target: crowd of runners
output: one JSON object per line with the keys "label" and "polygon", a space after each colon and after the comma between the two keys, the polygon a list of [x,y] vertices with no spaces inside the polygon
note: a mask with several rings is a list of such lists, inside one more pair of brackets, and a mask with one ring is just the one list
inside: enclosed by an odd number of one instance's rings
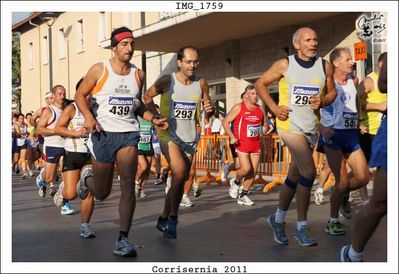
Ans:
{"label": "crowd of runners", "polygon": [[[197,74],[199,63],[199,52],[194,46],[183,46],[177,53],[177,72],[162,75],[148,89],[144,91],[145,72],[130,62],[134,51],[134,38],[130,29],[121,26],[111,33],[112,58],[93,65],[77,84],[74,100],[66,99],[66,89],[61,85],[54,86],[51,91],[45,94],[46,106],[27,114],[14,114],[12,124],[12,170],[23,177],[33,177],[35,169],[40,171],[36,179],[38,195],[43,198],[50,194],[63,216],[75,213],[69,202],[77,197],[81,198],[81,213],[80,236],[87,238],[97,237],[89,223],[96,203],[106,199],[110,194],[115,174],[120,182],[119,227],[113,253],[120,256],[135,257],[137,253],[129,238],[137,198],[146,197],[145,185],[148,181],[154,161],[155,185],[166,185],[164,205],[154,225],[166,238],[177,239],[178,215],[179,207],[189,207],[193,205],[188,195],[192,188],[195,197],[200,196],[202,189],[196,182],[196,153],[201,134],[201,121],[215,115],[206,80]],[[281,245],[289,245],[288,234],[293,234],[299,245],[304,247],[317,245],[317,240],[312,236],[308,214],[309,205],[317,174],[313,156],[315,150],[325,155],[324,167],[318,180],[319,186],[313,194],[318,205],[324,201],[324,185],[331,172],[335,182],[330,199],[330,212],[326,214],[325,231],[334,237],[345,234],[346,229],[339,217],[351,218],[350,191],[359,190],[363,199],[362,208],[356,217],[352,243],[343,247],[340,252],[341,262],[362,261],[365,246],[387,209],[387,153],[386,149],[387,135],[387,53],[383,53],[378,60],[378,70],[369,74],[361,82],[354,74],[354,63],[349,48],[339,47],[332,49],[328,61],[317,55],[318,37],[313,29],[302,27],[293,34],[292,43],[296,53],[273,63],[254,85],[248,85],[241,94],[241,102],[235,104],[221,120],[217,134],[223,130],[228,137],[234,161],[221,166],[222,181],[226,181],[231,171],[235,172],[225,193],[242,206],[251,206],[255,203],[248,197],[256,176],[261,158],[261,136],[272,132],[271,116],[260,104],[261,99],[269,111],[275,115],[278,136],[291,155],[291,163],[280,193],[275,213],[265,217],[265,224],[270,228],[275,242]],[[296,197],[297,220],[295,232],[285,232],[285,217],[294,197]],[[269,93],[268,86],[278,81],[279,101],[275,102]],[[371,198],[367,192],[367,185],[373,181]],[[162,156],[168,164],[161,169]],[[153,102],[159,96],[159,106]]]}

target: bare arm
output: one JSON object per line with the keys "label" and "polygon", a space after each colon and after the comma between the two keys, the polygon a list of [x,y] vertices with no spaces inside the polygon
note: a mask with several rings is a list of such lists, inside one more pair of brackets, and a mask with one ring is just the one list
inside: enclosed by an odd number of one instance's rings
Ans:
{"label": "bare arm", "polygon": [[159,115],[159,114],[156,109],[153,100],[153,98],[162,93],[166,92],[169,87],[171,83],[171,76],[172,75],[169,74],[161,76],[149,89],[148,88],[145,92],[143,96],[143,101],[146,106],[148,110],[154,114]]}
{"label": "bare arm", "polygon": [[288,114],[289,110],[288,106],[278,106],[270,95],[268,88],[269,85],[283,77],[284,74],[288,68],[288,59],[280,59],[273,64],[258,80],[255,85],[255,89],[260,98],[264,101],[271,111],[281,120],[285,120],[288,118]]}
{"label": "bare arm", "polygon": [[97,131],[101,131],[99,124],[95,119],[90,111],[89,105],[86,100],[86,96],[90,94],[100,78],[102,74],[103,70],[103,63],[97,63],[91,67],[86,75],[83,80],[75,94],[74,99],[78,108],[85,118],[85,126],[87,130],[91,133],[95,128]]}
{"label": "bare arm", "polygon": [[237,117],[241,110],[241,103],[234,105],[228,113],[226,117],[223,119],[222,124],[223,127],[226,133],[229,137],[230,139],[230,143],[233,144],[237,142],[237,140],[232,132],[230,127],[230,123],[233,122],[236,117]]}
{"label": "bare arm", "polygon": [[30,119],[30,121],[29,121],[32,126],[36,127],[37,125],[37,120],[40,116],[40,115],[42,108],[39,108],[39,109],[35,111],[35,112]]}
{"label": "bare arm", "polygon": [[20,127],[18,123],[15,123],[15,133],[14,137],[21,138],[22,135],[21,134]]}
{"label": "bare arm", "polygon": [[70,137],[75,138],[82,137],[86,134],[86,130],[85,128],[81,128],[81,129],[77,131],[68,129],[69,122],[72,120],[75,114],[75,108],[73,104],[70,104],[65,108],[57,122],[55,126],[55,134],[65,137]]}
{"label": "bare arm", "polygon": [[200,81],[200,84],[202,92],[202,100],[203,106],[205,113],[205,115],[209,117],[213,115],[214,111],[213,105],[212,104],[211,99],[209,95],[209,88],[206,80],[202,78]]}
{"label": "bare arm", "polygon": [[37,124],[37,134],[44,136],[48,136],[55,135],[55,133],[54,129],[48,129],[47,126],[48,122],[52,115],[52,113],[49,107],[46,107],[43,111]]}
{"label": "bare arm", "polygon": [[335,99],[337,95],[336,88],[335,90],[335,85],[333,77],[333,68],[329,62],[327,60],[325,64],[326,66],[326,92],[322,98],[320,107],[325,107],[331,104]]}

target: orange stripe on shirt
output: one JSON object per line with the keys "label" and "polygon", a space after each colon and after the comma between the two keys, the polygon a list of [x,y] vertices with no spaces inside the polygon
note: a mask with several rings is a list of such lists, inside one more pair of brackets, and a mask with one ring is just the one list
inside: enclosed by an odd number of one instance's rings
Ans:
{"label": "orange stripe on shirt", "polygon": [[137,85],[139,88],[140,91],[141,89],[141,82],[138,74],[139,70],[140,69],[136,69],[135,72],[135,78]]}
{"label": "orange stripe on shirt", "polygon": [[105,72],[104,70],[103,76],[97,83],[93,89],[92,90],[92,95],[96,95],[97,93],[101,91],[105,83],[108,78],[109,74],[108,68],[105,66],[104,65]]}

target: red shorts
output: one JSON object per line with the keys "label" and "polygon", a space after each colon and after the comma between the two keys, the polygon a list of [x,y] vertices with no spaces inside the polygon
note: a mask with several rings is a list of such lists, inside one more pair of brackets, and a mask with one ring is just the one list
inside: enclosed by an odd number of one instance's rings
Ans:
{"label": "red shorts", "polygon": [[237,152],[246,153],[259,153],[261,152],[261,148],[260,139],[259,141],[245,142],[239,142],[238,147],[237,145],[236,150]]}

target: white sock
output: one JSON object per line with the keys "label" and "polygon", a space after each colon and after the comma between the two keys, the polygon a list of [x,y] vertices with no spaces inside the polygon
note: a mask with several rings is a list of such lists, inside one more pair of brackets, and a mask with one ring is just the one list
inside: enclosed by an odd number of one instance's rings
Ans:
{"label": "white sock", "polygon": [[280,224],[284,222],[285,218],[287,212],[282,210],[279,208],[277,208],[275,215],[275,219],[276,223],[280,223]]}
{"label": "white sock", "polygon": [[298,221],[296,227],[297,230],[300,230],[303,226],[307,226],[308,224],[307,220],[303,220],[305,221]]}
{"label": "white sock", "polygon": [[363,252],[357,253],[359,252],[356,252],[353,248],[351,244],[348,254],[348,255],[351,260],[351,261],[356,262],[362,261],[363,257]]}

